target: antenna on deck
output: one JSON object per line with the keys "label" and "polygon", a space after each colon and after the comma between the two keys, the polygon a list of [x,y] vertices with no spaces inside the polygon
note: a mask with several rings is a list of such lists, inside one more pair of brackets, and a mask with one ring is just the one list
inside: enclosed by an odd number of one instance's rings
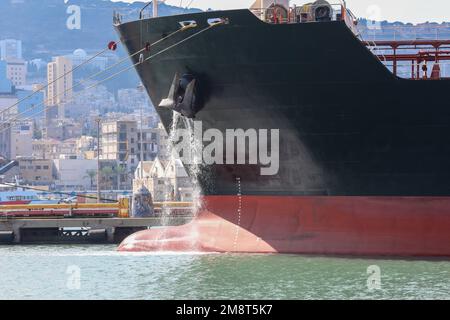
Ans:
{"label": "antenna on deck", "polygon": [[153,17],[157,17],[158,15],[158,1],[156,0],[152,0],[154,1],[150,1],[140,10],[139,15],[139,19],[143,19],[143,13],[146,8],[151,4],[153,4]]}

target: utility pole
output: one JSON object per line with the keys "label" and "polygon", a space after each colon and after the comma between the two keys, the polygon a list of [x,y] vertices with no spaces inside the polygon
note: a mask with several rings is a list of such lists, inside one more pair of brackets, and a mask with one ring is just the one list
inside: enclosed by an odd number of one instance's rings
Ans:
{"label": "utility pole", "polygon": [[140,143],[140,154],[141,166],[140,170],[141,182],[143,186],[144,184],[144,157],[143,138],[143,104],[141,104],[140,113],[140,138],[141,136]]}
{"label": "utility pole", "polygon": [[[141,103],[140,106],[140,155],[140,169],[141,185],[144,186],[144,156],[143,137],[143,111],[144,103]],[[145,92],[145,89],[143,85],[139,85],[141,86],[138,86],[138,90],[143,93]]]}
{"label": "utility pole", "polygon": [[158,17],[158,1],[156,0],[151,1],[153,2],[153,15],[154,19],[156,17]]}
{"label": "utility pole", "polygon": [[96,117],[97,129],[98,129],[97,134],[97,203],[100,203],[101,194],[100,191],[100,148],[100,127],[101,119],[99,116],[97,119]]}

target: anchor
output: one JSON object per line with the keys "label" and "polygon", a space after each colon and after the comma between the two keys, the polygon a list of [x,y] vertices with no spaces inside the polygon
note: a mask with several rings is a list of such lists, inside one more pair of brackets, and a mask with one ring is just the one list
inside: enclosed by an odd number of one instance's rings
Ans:
{"label": "anchor", "polygon": [[196,92],[197,87],[196,86],[197,82],[194,76],[190,74],[186,74],[181,77],[176,73],[169,91],[168,97],[162,100],[158,107],[163,107],[168,108],[180,113],[184,116],[188,118],[194,118],[199,109],[197,105]]}

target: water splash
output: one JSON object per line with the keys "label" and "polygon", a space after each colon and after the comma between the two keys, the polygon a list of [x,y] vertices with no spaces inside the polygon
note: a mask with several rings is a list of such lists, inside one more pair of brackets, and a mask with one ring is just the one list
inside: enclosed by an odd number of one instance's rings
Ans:
{"label": "water splash", "polygon": [[[172,163],[177,158],[174,147],[174,143],[176,143],[176,131],[178,127],[179,120],[181,116],[179,113],[173,111],[171,128],[170,128],[168,140],[168,147],[169,159]],[[161,226],[166,227],[169,225],[170,216],[172,215],[173,211],[169,206],[163,205],[162,209],[161,220]],[[164,189],[164,193],[163,202],[170,201],[174,201],[173,196],[175,192],[170,185],[166,184]]]}
{"label": "water splash", "polygon": [[203,143],[201,137],[197,137],[195,132],[194,125],[194,120],[183,117],[183,121],[185,128],[189,130],[190,136],[190,144],[192,147],[190,154],[191,158],[190,163],[188,170],[192,181],[193,187],[193,196],[194,210],[193,214],[196,216],[203,205],[201,195],[202,191],[199,178],[202,173],[203,169]]}
{"label": "water splash", "polygon": [[[170,159],[172,161],[179,159],[179,155],[174,145],[179,142],[178,139],[177,130],[184,129],[188,131],[189,133],[191,149],[187,158],[189,160],[189,164],[184,166],[190,177],[193,190],[192,194],[193,202],[193,206],[190,213],[193,219],[195,219],[203,206],[201,197],[202,191],[199,178],[202,173],[202,153],[203,147],[201,138],[196,137],[193,120],[183,117],[180,113],[173,111],[172,122],[168,138]],[[191,248],[192,252],[198,251],[197,248],[198,231],[195,224],[191,224],[190,234]],[[163,207],[161,222],[162,226],[167,227],[169,226],[169,217],[174,212],[168,207]],[[173,201],[173,195],[177,193],[177,190],[172,190],[172,188],[166,188],[165,193],[165,201]],[[164,240],[167,235],[166,231],[162,231],[160,239]],[[164,241],[161,241],[159,250],[164,252]]]}

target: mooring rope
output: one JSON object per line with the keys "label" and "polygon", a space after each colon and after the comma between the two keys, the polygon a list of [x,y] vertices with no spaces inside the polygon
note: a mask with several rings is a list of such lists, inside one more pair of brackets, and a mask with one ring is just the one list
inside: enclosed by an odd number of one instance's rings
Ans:
{"label": "mooring rope", "polygon": [[[1,115],[7,112],[16,106],[32,97],[42,90],[46,89],[51,85],[82,67],[82,66],[86,65],[102,54],[111,49],[110,47],[107,47],[94,55],[90,58],[65,73],[47,84],[38,90],[34,91],[30,94],[14,103],[14,104],[1,111],[0,110],[0,115]],[[111,42],[116,46],[123,41],[118,41],[120,42]]]}
{"label": "mooring rope", "polygon": [[[67,89],[63,92],[54,96],[53,99],[55,99],[60,96],[65,94],[65,93],[69,92],[90,80],[108,71],[121,64],[127,60],[139,54],[148,49],[148,46],[145,47],[130,55],[122,59],[110,66],[104,70],[95,73],[91,75],[87,78],[80,81],[72,87]],[[11,122],[18,121],[26,121],[26,119],[20,119],[22,115],[29,113],[31,109],[28,109],[16,115],[12,118],[7,119],[0,123],[0,127]],[[166,36],[151,44],[150,43],[150,47],[156,45],[165,40],[182,31],[186,30],[186,28],[182,28]],[[46,100],[48,101],[44,101],[34,106],[31,108],[35,109],[39,107],[49,101],[49,99]],[[43,110],[49,110],[47,109],[55,106],[49,106]],[[66,73],[66,77],[67,75],[70,73]]]}
{"label": "mooring rope", "polygon": [[[172,45],[150,56],[143,60],[141,60],[134,64],[118,72],[117,72],[106,78],[101,80],[95,84],[91,86],[87,87],[77,93],[80,93],[94,88],[105,82],[106,82],[131,69],[136,67],[141,64],[148,61],[173,48],[191,39],[212,28],[218,25],[224,24],[222,22],[218,22],[207,27],[199,31],[184,39],[179,41]],[[15,120],[26,121],[30,121],[36,116],[46,111],[55,106],[47,106],[42,110],[32,115],[28,118],[22,119],[16,117],[12,120],[9,120],[6,124],[11,121],[17,121]],[[186,28],[182,28],[168,36],[159,40],[152,45],[156,44],[176,33],[188,29]],[[80,82],[76,85],[66,90],[60,94],[64,94],[76,87],[87,80]],[[146,49],[147,48],[143,48],[135,53],[128,57],[132,57]],[[9,129],[9,126],[0,130],[0,134]],[[28,109],[26,112],[22,112],[21,114],[28,113],[29,111]],[[36,105],[38,106],[43,105],[42,104]],[[2,123],[1,125],[6,123]]]}
{"label": "mooring rope", "polygon": [[[38,188],[27,186],[23,186],[18,184],[8,183],[2,182],[4,183],[0,183],[1,184],[6,186],[24,189],[28,190],[39,191],[45,194],[54,194],[70,196],[76,196],[82,198],[97,200],[97,196],[91,196],[79,194],[75,192],[69,193],[70,192],[54,191],[46,191]],[[102,201],[115,203],[118,201],[111,199],[101,198],[98,200]]]}

